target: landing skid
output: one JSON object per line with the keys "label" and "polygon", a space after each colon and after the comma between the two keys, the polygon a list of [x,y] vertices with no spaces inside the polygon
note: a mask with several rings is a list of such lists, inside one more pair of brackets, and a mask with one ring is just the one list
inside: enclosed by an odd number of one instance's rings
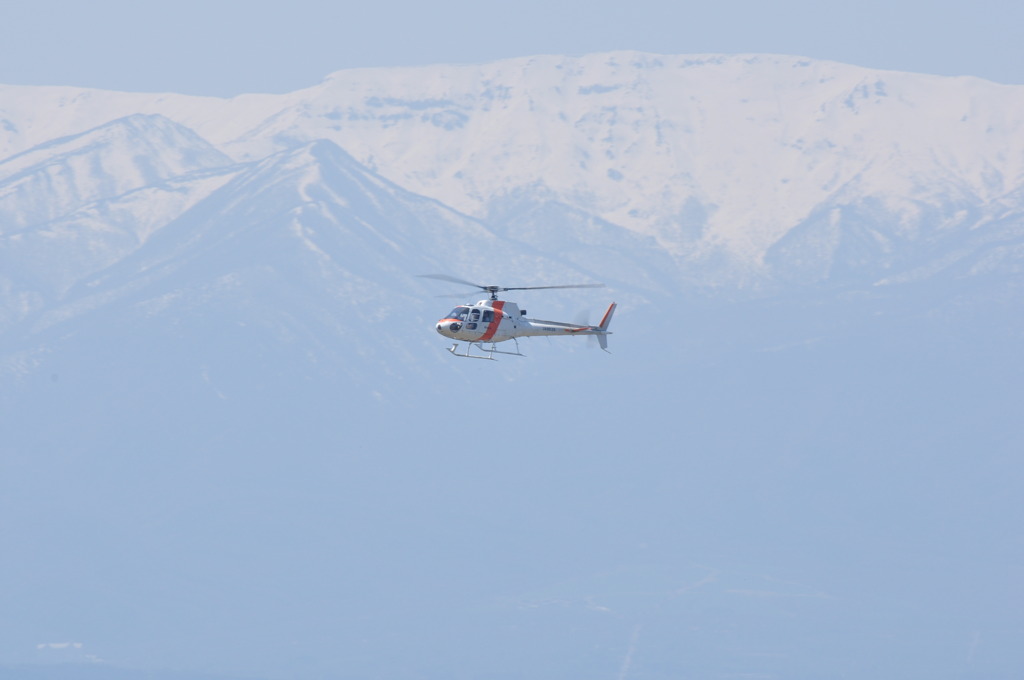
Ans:
{"label": "landing skid", "polygon": [[[515,338],[517,352],[510,352],[497,349],[493,342],[489,348],[485,348],[482,343],[467,343],[467,345],[465,353],[459,353],[458,350],[459,343],[455,343],[447,350],[456,357],[492,360],[498,360],[493,357],[493,354],[501,354],[517,356],[526,356],[519,352],[518,342]],[[482,355],[475,355],[468,353],[474,345],[482,352],[486,353],[486,356]]]}

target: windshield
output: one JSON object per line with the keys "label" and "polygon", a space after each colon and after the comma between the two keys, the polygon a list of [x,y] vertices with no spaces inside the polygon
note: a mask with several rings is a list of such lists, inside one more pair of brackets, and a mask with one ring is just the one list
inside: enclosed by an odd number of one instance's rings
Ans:
{"label": "windshield", "polygon": [[456,319],[463,321],[467,319],[469,308],[461,306],[457,307],[450,312],[447,318],[451,318]]}

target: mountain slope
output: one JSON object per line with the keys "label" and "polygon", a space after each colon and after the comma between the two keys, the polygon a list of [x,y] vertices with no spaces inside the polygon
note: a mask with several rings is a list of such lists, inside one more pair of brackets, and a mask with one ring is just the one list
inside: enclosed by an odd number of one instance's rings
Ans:
{"label": "mountain slope", "polygon": [[231,161],[191,131],[160,116],[131,115],[83,133],[49,142],[0,162],[0,298],[0,329],[56,301],[72,286],[89,275],[115,263],[141,246],[153,233],[225,182],[234,170]]}

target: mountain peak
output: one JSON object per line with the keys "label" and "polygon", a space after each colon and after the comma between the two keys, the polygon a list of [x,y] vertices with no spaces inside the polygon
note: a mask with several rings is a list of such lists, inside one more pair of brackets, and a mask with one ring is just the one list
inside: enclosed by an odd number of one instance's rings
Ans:
{"label": "mountain peak", "polygon": [[119,118],[87,131],[46,142],[0,162],[0,214],[8,216],[4,231],[17,230],[59,218],[93,202],[112,198],[142,187],[152,186],[189,173],[230,165],[232,161],[191,130],[159,114],[135,114]]}
{"label": "mountain peak", "polygon": [[0,161],[0,181],[6,181],[42,162],[52,164],[54,157],[66,157],[87,153],[102,147],[124,149],[128,147],[137,154],[141,151],[157,157],[162,167],[154,165],[152,179],[161,179],[203,168],[217,167],[232,162],[228,158],[190,129],[179,124],[162,115],[135,113],[108,122],[83,132],[54,139]]}

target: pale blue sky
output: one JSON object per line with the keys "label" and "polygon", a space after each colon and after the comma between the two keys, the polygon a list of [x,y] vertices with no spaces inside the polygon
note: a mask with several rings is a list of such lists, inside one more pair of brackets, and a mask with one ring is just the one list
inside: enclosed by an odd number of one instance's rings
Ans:
{"label": "pale blue sky", "polygon": [[152,2],[144,0],[4,0],[0,5],[0,82],[10,84],[71,85],[135,91],[168,91],[225,96],[246,92],[285,92],[315,84],[332,71],[354,67],[483,62],[533,54],[581,54],[625,48],[659,53],[756,52],[790,54],[880,68],[947,75],[974,75],[1003,83],[1024,84],[1024,4],[1017,0],[960,1],[942,0],[867,0],[837,2],[825,0],[717,0],[696,3],[683,0],[519,0],[494,4],[475,0],[377,0],[352,3],[322,0],[252,3],[199,0]]}

